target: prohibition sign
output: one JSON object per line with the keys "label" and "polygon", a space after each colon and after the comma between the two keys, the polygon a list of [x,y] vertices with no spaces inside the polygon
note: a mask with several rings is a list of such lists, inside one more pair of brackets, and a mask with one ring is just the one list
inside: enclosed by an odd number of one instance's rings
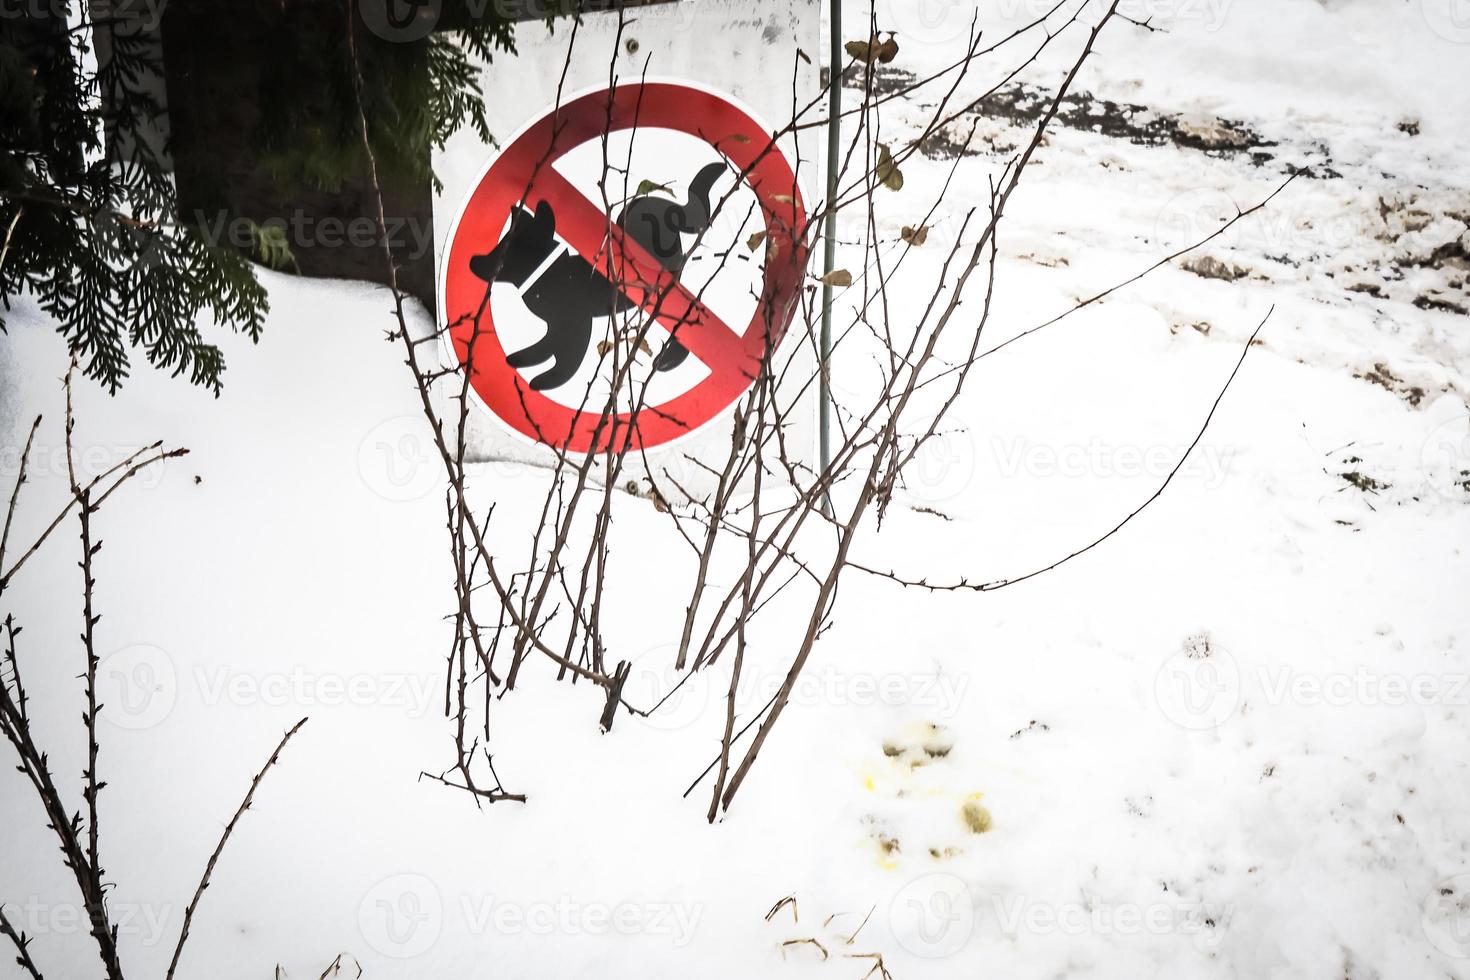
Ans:
{"label": "prohibition sign", "polygon": [[[793,168],[773,140],[773,134],[745,110],[721,95],[679,83],[643,82],[585,94],[534,120],[488,167],[470,195],[452,231],[443,277],[443,309],[453,350],[462,366],[471,363],[470,386],[485,406],[515,432],[534,441],[580,453],[606,450],[610,439],[635,450],[656,448],[699,429],[723,413],[754,383],[768,349],[777,346],[795,314],[808,252],[801,239],[806,219]],[[507,353],[496,331],[494,302],[487,280],[471,272],[471,259],[488,252],[515,231],[512,216],[519,208],[532,213],[547,205],[554,213],[556,235],[708,368],[708,374],[691,389],[664,402],[603,418],[604,404],[587,404],[581,412],[533,389],[519,370],[507,363]],[[579,188],[556,170],[555,162],[579,146],[608,134],[635,129],[666,129],[693,136],[711,147],[755,194],[764,226],[766,254],[755,315],[747,325],[728,325],[605,211],[598,188]]]}

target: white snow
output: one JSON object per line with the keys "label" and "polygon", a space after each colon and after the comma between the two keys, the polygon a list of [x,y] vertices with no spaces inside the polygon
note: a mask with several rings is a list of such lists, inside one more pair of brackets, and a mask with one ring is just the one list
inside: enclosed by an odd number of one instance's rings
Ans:
{"label": "white snow", "polygon": [[[79,449],[95,468],[157,438],[193,450],[109,500],[98,521],[104,730],[103,848],[124,961],[139,976],[162,975],[200,869],[253,774],[288,725],[311,716],[243,819],[194,920],[181,977],[315,977],[341,952],[375,977],[862,977],[879,951],[894,977],[1470,977],[1470,493],[1454,482],[1470,465],[1470,319],[1415,299],[1466,304],[1465,269],[1409,265],[1465,233],[1470,209],[1470,48],[1439,1],[1181,0],[1132,4],[1167,32],[1111,25],[1079,89],[1215,131],[1227,119],[1278,143],[1265,163],[1059,128],[1042,150],[1002,227],[995,343],[1132,274],[1275,189],[1288,165],[1330,166],[1340,178],[1299,178],[1270,208],[1203,252],[1249,272],[1231,283],[1169,268],[986,360],[879,532],[859,540],[859,559],[929,579],[1010,577],[1044,565],[1107,530],[1154,490],[1192,438],[1251,330],[1276,309],[1200,446],[1166,493],[1118,536],[1054,573],[986,595],[923,592],[852,574],[798,692],[726,819],[706,825],[707,784],[679,796],[715,753],[727,678],[723,666],[652,720],[625,716],[601,736],[598,693],[539,671],[493,709],[496,768],[530,803],[487,807],[416,777],[451,757],[451,725],[441,716],[451,590],[438,470],[379,288],[266,274],[273,310],[260,346],[232,339],[221,399],[141,368],[117,398],[79,388]],[[80,608],[75,534],[66,527],[8,593],[38,729],[66,789],[79,806]],[[50,978],[98,975],[73,887],[22,777],[0,775],[0,897]],[[617,512],[610,635],[635,666],[630,698],[667,690],[688,557],[649,502],[628,497]],[[44,317],[22,304],[0,349],[6,478],[34,413],[47,413],[14,537],[39,528],[66,491],[60,417],[64,345]],[[478,475],[507,556],[519,555],[544,474],[498,463]],[[922,284],[1003,157],[969,158],[906,279]],[[965,38],[932,2],[894,66],[920,72],[952,59]],[[878,220],[885,237],[916,220],[950,163],[916,158]],[[746,710],[763,704],[791,652],[791,619],[761,625]],[[882,130],[900,140],[925,116],[925,94],[887,107]],[[862,391],[866,353],[849,350],[836,369],[839,397]],[[997,33],[1026,18],[1027,0],[980,8]],[[977,802],[992,828],[972,834],[962,813]],[[983,131],[1003,146],[1023,136],[997,120]],[[1056,59],[1025,76],[1049,88],[1059,78]]]}

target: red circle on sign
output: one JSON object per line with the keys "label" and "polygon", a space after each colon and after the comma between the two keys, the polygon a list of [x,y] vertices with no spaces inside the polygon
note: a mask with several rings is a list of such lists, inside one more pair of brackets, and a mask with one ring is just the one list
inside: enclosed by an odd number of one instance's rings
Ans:
{"label": "red circle on sign", "polygon": [[[579,453],[606,450],[611,438],[634,449],[656,447],[695,431],[723,412],[754,382],[766,352],[780,342],[795,313],[807,252],[803,242],[805,215],[794,171],[767,130],[743,109],[717,94],[682,84],[653,82],[625,85],[580,96],[532,123],[491,163],[470,196],[452,233],[445,264],[442,311],[454,352],[463,366],[472,360],[471,387],[488,409],[515,431],[535,441]],[[637,411],[603,417],[601,405],[579,412],[531,388],[511,365],[495,329],[489,285],[470,270],[470,258],[490,251],[501,239],[517,206],[533,211],[544,200],[556,213],[556,234],[638,306],[665,325],[676,324],[678,341],[705,365],[710,374],[685,393]],[[606,134],[635,128],[673,130],[699,138],[722,155],[754,192],[764,216],[767,256],[756,314],[743,330],[726,326],[602,211],[600,193],[584,193],[561,176],[552,165],[572,149]]]}

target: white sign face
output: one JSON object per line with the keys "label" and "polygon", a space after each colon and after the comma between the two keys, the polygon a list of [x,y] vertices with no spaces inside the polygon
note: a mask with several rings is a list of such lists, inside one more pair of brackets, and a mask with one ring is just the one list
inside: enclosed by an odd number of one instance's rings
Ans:
{"label": "white sign face", "polygon": [[[462,132],[434,161],[445,188],[435,201],[440,324],[447,326],[446,360],[472,365],[471,384],[477,403],[469,439],[471,459],[550,464],[562,453],[577,459],[628,448],[620,479],[676,480],[686,491],[702,487],[711,474],[691,458],[719,470],[730,450],[731,418],[766,359],[791,394],[774,396],[790,421],[784,445],[797,462],[810,463],[815,359],[803,298],[810,222],[804,188],[818,184],[816,126],[791,135],[793,82],[803,108],[820,97],[818,68],[803,55],[820,41],[820,10],[815,0],[796,3],[701,0],[585,15],[575,30],[562,21],[554,34],[536,22],[518,28],[518,56],[502,58],[482,79],[495,149]],[[720,52],[712,52],[707,37],[720,37]]]}

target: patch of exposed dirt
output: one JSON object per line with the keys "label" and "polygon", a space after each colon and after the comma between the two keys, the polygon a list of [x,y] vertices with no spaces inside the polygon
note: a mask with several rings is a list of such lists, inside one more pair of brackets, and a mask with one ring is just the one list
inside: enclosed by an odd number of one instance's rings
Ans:
{"label": "patch of exposed dirt", "polygon": [[[1470,233],[1453,241],[1447,242],[1438,247],[1421,263],[1434,268],[1454,268],[1470,272],[1470,248],[1467,248],[1467,238],[1470,238]],[[1467,226],[1467,232],[1470,232],[1470,223],[1464,216],[1454,215],[1453,217]]]}
{"label": "patch of exposed dirt", "polygon": [[[1395,299],[1413,304],[1418,309],[1470,316],[1470,212],[1463,208],[1464,194],[1433,193],[1421,190],[1405,190],[1380,195],[1369,218],[1369,235],[1384,247],[1386,254],[1371,262],[1373,281],[1359,280],[1345,287],[1350,291],[1382,300]],[[1438,274],[1426,278],[1425,272]]]}
{"label": "patch of exposed dirt", "polygon": [[1183,269],[1203,278],[1215,279],[1231,282],[1250,276],[1248,269],[1206,255],[1186,260],[1180,264]]}
{"label": "patch of exposed dirt", "polygon": [[1470,307],[1439,296],[1426,294],[1416,297],[1413,301],[1413,305],[1420,309],[1427,310],[1445,312],[1461,315],[1470,315]]}
{"label": "patch of exposed dirt", "polygon": [[[873,66],[871,83],[874,96],[886,96],[899,92],[915,84],[919,77],[913,72],[887,65],[878,64]],[[843,74],[843,87],[866,91],[868,84],[865,65],[853,64]]]}
{"label": "patch of exposed dirt", "polygon": [[1170,324],[1170,330],[1171,334],[1178,334],[1180,330],[1186,327],[1194,330],[1204,336],[1209,336],[1213,328],[1209,322],[1205,321],[1195,321],[1188,323],[1180,323],[1176,322]]}
{"label": "patch of exposed dirt", "polygon": [[[1220,156],[1248,154],[1255,165],[1262,166],[1275,157],[1269,150],[1278,146],[1241,122],[1203,114],[1160,113],[1146,106],[1098,98],[1087,92],[1068,93],[1058,109],[1056,121],[1061,127],[1098,134],[1146,146],[1178,146]],[[1004,121],[1019,127],[1030,127],[1042,120],[1055,95],[1045,88],[1017,82],[1004,86],[980,101],[962,116]],[[889,66],[876,66],[870,82],[862,69],[855,66],[844,75],[844,86],[865,91],[869,83],[877,97],[903,92],[918,80],[914,73]],[[968,152],[958,134],[942,131],[927,137],[920,150],[932,158],[951,159]],[[1337,175],[1320,168],[1312,172],[1318,176]]]}
{"label": "patch of exposed dirt", "polygon": [[1352,486],[1365,493],[1376,493],[1390,488],[1389,484],[1355,470],[1338,474],[1342,479]]}
{"label": "patch of exposed dirt", "polygon": [[1423,387],[1411,384],[1394,374],[1385,363],[1377,362],[1371,370],[1353,375],[1358,378],[1377,385],[1402,398],[1412,407],[1418,407],[1426,396],[1426,391]]}

